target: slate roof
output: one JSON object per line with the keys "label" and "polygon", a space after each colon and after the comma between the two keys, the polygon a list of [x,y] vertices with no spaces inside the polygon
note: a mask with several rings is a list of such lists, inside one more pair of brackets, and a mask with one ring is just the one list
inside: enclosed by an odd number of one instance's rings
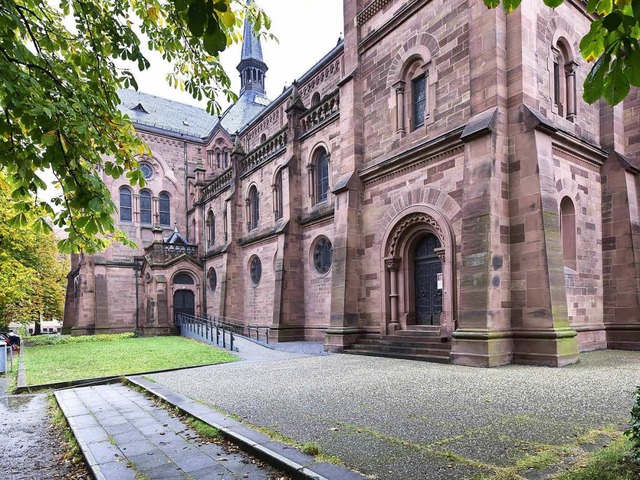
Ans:
{"label": "slate roof", "polygon": [[218,122],[218,118],[210,115],[203,109],[141,92],[132,90],[123,89],[118,91],[121,102],[119,108],[122,113],[127,114],[134,124],[148,127],[185,136],[195,137],[200,139],[208,137]]}
{"label": "slate roof", "polygon": [[252,90],[245,90],[240,96],[235,104],[231,106],[222,114],[221,125],[229,134],[236,134],[240,129],[246,125],[269,105],[270,101],[267,97],[260,93]]}
{"label": "slate roof", "polygon": [[170,236],[163,239],[164,243],[167,244],[175,244],[190,245],[188,241],[178,232],[177,225],[174,229],[174,230]]}
{"label": "slate roof", "polygon": [[241,53],[241,61],[248,60],[255,60],[264,63],[262,54],[261,43],[255,36],[251,24],[246,18],[243,27],[243,41]]}

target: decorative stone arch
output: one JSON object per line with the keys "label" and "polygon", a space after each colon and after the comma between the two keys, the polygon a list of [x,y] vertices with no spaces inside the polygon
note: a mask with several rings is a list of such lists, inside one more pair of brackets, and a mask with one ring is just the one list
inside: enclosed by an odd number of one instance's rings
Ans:
{"label": "decorative stone arch", "polygon": [[320,141],[311,148],[306,167],[307,168],[308,190],[309,197],[312,205],[318,204],[316,196],[317,192],[316,183],[317,170],[316,167],[319,156],[322,149],[326,153],[327,165],[329,178],[329,182],[327,192],[327,198],[328,202],[330,199],[332,183],[331,166],[331,151],[326,142]]}
{"label": "decorative stone arch", "polygon": [[[413,37],[400,47],[398,52],[392,62],[387,81],[390,90],[391,108],[395,112],[391,116],[396,134],[402,136],[409,130],[415,130],[411,120],[411,114],[408,108],[412,103],[412,78],[416,76],[422,76],[426,86],[426,109],[424,113],[424,126],[432,124],[435,118],[436,86],[438,78],[437,69],[433,60],[439,50],[438,43],[433,36],[428,33],[424,33]],[[409,92],[405,93],[408,87]]]}
{"label": "decorative stone arch", "polygon": [[[171,323],[173,323],[175,316],[175,311],[174,300],[176,292],[180,290],[187,290],[193,293],[194,301],[194,312],[197,316],[200,312],[202,303],[201,294],[201,277],[195,266],[187,262],[183,262],[181,266],[177,268],[170,276],[170,295],[168,295],[169,307]],[[193,280],[193,284],[180,283],[176,285],[175,281],[177,277],[184,274],[188,275]]]}
{"label": "decorative stone arch", "polygon": [[576,34],[570,34],[573,30],[570,24],[558,15],[554,15],[548,22],[546,35],[542,38],[550,39],[550,44],[544,47],[549,52],[547,64],[549,79],[551,106],[552,112],[573,122],[577,113],[576,72],[578,66],[579,50],[578,41],[570,41],[577,38]]}
{"label": "decorative stone arch", "polygon": [[284,215],[284,175],[283,173],[287,165],[281,165],[275,169],[272,178],[272,203],[275,220],[280,220]]}
{"label": "decorative stone arch", "polygon": [[452,226],[442,211],[433,206],[425,204],[414,204],[403,209],[395,215],[385,232],[382,242],[383,252],[381,266],[381,276],[384,280],[382,308],[381,334],[393,333],[399,329],[405,329],[412,324],[415,314],[413,284],[413,266],[415,246],[426,234],[434,234],[438,239],[441,247],[435,250],[442,263],[442,314],[440,320],[440,335],[447,338],[455,330],[457,317],[456,296],[456,252],[455,237]]}
{"label": "decorative stone arch", "polygon": [[[559,241],[562,248],[562,255],[564,266],[570,269],[565,268],[565,273],[570,273],[577,274],[577,223],[578,213],[581,208],[581,196],[576,182],[565,179],[557,181],[556,187],[558,192],[557,201],[557,205],[559,228]],[[565,199],[569,200],[571,204],[572,213],[567,211],[567,205]]]}
{"label": "decorative stone arch", "polygon": [[[177,180],[173,171],[165,161],[154,155],[150,157],[143,156],[136,159],[140,162],[144,162],[150,164],[153,168],[154,172],[154,176],[151,180],[147,182],[147,187],[154,192],[164,189],[160,187],[163,180],[169,181],[174,189],[178,192],[180,186],[178,180]],[[128,180],[124,177],[123,181],[128,182]]]}

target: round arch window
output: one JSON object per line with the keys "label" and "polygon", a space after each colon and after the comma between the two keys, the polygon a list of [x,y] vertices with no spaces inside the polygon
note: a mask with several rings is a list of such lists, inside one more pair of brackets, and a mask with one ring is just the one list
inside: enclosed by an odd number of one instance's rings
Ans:
{"label": "round arch window", "polygon": [[260,283],[262,270],[261,266],[261,262],[258,256],[253,256],[250,262],[250,276],[252,284],[256,286]]}
{"label": "round arch window", "polygon": [[175,276],[173,283],[175,285],[192,285],[195,283],[194,282],[193,278],[189,275],[185,273],[181,273]]}
{"label": "round arch window", "polygon": [[313,250],[313,265],[316,271],[321,274],[326,274],[331,267],[333,258],[333,250],[331,241],[326,237],[322,236],[317,241]]}
{"label": "round arch window", "polygon": [[208,274],[208,278],[209,286],[212,291],[216,291],[217,281],[217,274],[214,268],[213,267],[209,269]]}
{"label": "round arch window", "polygon": [[151,165],[147,163],[140,163],[140,167],[139,167],[144,176],[145,180],[149,180],[153,177],[154,173],[153,169]]}

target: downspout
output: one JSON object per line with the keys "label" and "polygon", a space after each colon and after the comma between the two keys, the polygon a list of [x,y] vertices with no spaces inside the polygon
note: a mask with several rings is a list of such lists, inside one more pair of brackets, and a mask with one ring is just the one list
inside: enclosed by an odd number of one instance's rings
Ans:
{"label": "downspout", "polygon": [[189,237],[189,233],[188,210],[189,210],[188,203],[188,163],[187,146],[187,142],[185,141],[183,142],[184,156],[184,189],[185,211],[185,215],[186,237],[188,241]]}
{"label": "downspout", "polygon": [[206,239],[207,232],[205,218],[205,206],[204,201],[201,205],[201,215],[202,225],[205,226],[202,230],[203,261],[203,300],[203,317],[207,317],[207,274],[206,276],[207,268],[207,262],[205,253],[207,248]]}

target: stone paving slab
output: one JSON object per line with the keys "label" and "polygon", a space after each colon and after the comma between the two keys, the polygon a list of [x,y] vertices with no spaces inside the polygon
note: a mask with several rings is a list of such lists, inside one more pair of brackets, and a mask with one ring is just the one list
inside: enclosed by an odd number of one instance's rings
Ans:
{"label": "stone paving slab", "polygon": [[165,409],[155,405],[143,395],[123,385],[111,385],[83,387],[55,392],[56,398],[97,480],[174,479],[247,479],[266,480],[278,478],[281,474],[272,468],[255,465],[250,457],[243,453],[229,451],[223,446],[211,443],[201,444],[192,440],[198,435],[180,420],[174,417]]}
{"label": "stone paving slab", "polygon": [[137,386],[143,388],[157,397],[178,408],[182,411],[220,430],[225,437],[255,455],[268,461],[291,474],[296,478],[315,480],[364,480],[363,476],[358,473],[339,466],[316,461],[315,457],[305,454],[290,446],[273,440],[266,435],[247,427],[240,422],[227,416],[223,415],[200,403],[196,402],[161,385],[139,376],[131,376],[126,379]]}
{"label": "stone paving slab", "polygon": [[[253,424],[272,429],[300,443],[317,442],[323,451],[336,456],[358,471],[382,479],[464,479],[514,463],[519,458],[534,451],[538,444],[558,445],[575,443],[578,435],[610,425],[620,426],[628,421],[640,372],[640,352],[607,350],[581,354],[581,363],[561,368],[552,368],[517,365],[486,369],[373,357],[361,357],[345,355],[309,356],[279,360],[240,362],[190,370],[188,376],[172,373],[148,375],[153,382]],[[448,453],[459,457],[449,462]]]}

